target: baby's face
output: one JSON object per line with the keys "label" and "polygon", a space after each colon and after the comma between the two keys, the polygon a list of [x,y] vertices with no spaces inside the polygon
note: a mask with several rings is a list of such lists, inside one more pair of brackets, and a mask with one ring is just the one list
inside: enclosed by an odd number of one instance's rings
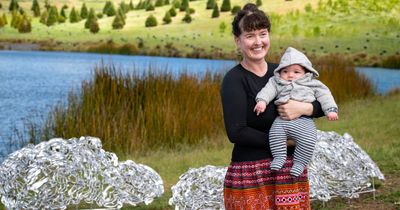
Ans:
{"label": "baby's face", "polygon": [[297,64],[293,64],[293,65],[288,66],[280,71],[280,77],[284,80],[288,81],[292,81],[297,79],[300,78],[305,75],[305,71],[303,67]]}

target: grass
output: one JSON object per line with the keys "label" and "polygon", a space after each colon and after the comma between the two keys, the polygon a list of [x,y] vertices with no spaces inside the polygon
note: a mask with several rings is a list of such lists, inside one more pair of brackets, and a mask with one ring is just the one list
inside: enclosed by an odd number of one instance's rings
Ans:
{"label": "grass", "polygon": [[[361,146],[379,166],[386,178],[393,177],[389,180],[384,181],[378,189],[376,201],[372,200],[372,194],[365,194],[359,199],[350,200],[337,198],[324,204],[317,202],[312,203],[312,209],[368,209],[368,207],[373,206],[371,209],[396,209],[396,202],[400,202],[400,195],[398,189],[398,185],[400,182],[400,169],[399,160],[400,146],[398,142],[400,138],[399,126],[396,123],[400,116],[399,105],[400,107],[400,93],[388,96],[375,96],[364,99],[347,102],[340,105],[340,120],[336,122],[332,122],[322,118],[317,120],[317,127],[321,130],[330,131],[332,130],[341,134],[347,132],[352,135],[356,143]],[[175,184],[178,180],[179,175],[191,168],[199,167],[207,165],[225,166],[229,164],[232,146],[224,136],[219,136],[217,140],[213,139],[215,142],[225,142],[218,146],[210,147],[206,144],[197,146],[193,148],[188,147],[178,151],[169,152],[167,151],[156,151],[146,156],[129,156],[128,159],[151,166],[160,174],[165,183],[165,195],[157,200],[149,206],[140,206],[133,209],[174,209],[166,203],[171,195],[170,187]],[[397,183],[389,183],[393,180],[397,180]]]}
{"label": "grass", "polygon": [[[271,53],[280,53],[288,46],[294,46],[310,54],[323,55],[331,53],[339,53],[354,57],[359,54],[366,54],[367,56],[356,61],[364,65],[381,65],[374,60],[400,54],[397,47],[400,42],[400,24],[398,24],[400,7],[397,1],[386,0],[377,2],[372,0],[364,1],[350,1],[347,6],[343,6],[345,1],[334,0],[331,6],[324,0],[320,6],[317,0],[306,0],[304,1],[265,1],[262,7],[271,17],[272,23],[271,41],[272,39]],[[83,30],[84,21],[74,24],[68,22],[49,27],[39,23],[37,18],[33,18],[33,32],[28,34],[20,34],[14,29],[7,26],[0,30],[1,34],[0,41],[40,42],[43,49],[60,50],[87,51],[89,46],[96,46],[111,40],[118,45],[131,44],[137,45],[139,39],[143,40],[144,46],[139,54],[152,54],[165,55],[166,45],[171,43],[181,52],[177,55],[181,57],[189,56],[195,51],[204,51],[202,57],[233,58],[235,49],[230,24],[233,17],[229,12],[221,13],[220,17],[216,19],[211,18],[211,10],[205,10],[206,0],[190,1],[190,7],[194,8],[196,12],[192,16],[194,21],[189,24],[181,22],[185,12],[178,12],[177,17],[172,17],[172,24],[162,25],[162,18],[171,5],[157,7],[155,11],[134,10],[127,14],[127,25],[121,30],[111,30],[112,17],[105,17],[99,20],[100,32],[94,35],[87,30]],[[157,18],[159,25],[153,28],[145,28],[144,21],[151,13]],[[102,9],[106,0],[85,1],[88,8],[94,7],[99,13]],[[58,2],[59,8],[63,4],[74,5],[79,8],[83,1],[73,1]],[[231,5],[243,5],[249,1],[241,0],[231,0]],[[4,6],[0,13],[7,12],[8,1],[0,0]],[[222,21],[228,26],[225,31],[221,32],[219,26]],[[312,11],[307,12],[303,9],[307,3],[311,5]],[[29,1],[20,4],[29,11],[30,5]],[[215,50],[223,52],[218,54],[212,54]],[[115,0],[115,6],[120,2]],[[133,1],[135,5],[139,1]]]}

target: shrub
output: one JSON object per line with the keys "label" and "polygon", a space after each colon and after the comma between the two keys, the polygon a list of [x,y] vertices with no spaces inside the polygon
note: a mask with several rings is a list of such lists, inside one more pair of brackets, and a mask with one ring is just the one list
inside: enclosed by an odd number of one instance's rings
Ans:
{"label": "shrub", "polygon": [[172,20],[171,17],[169,10],[168,10],[165,15],[163,19],[163,21],[166,25],[167,24],[171,23]]}
{"label": "shrub", "polygon": [[171,7],[169,11],[171,17],[175,17],[177,14],[175,8],[176,7]]}
{"label": "shrub", "polygon": [[4,25],[8,24],[7,18],[5,14],[3,14],[3,17],[2,15]]}
{"label": "shrub", "polygon": [[181,5],[181,1],[179,0],[174,0],[173,2],[173,6],[176,8],[180,8]]}
{"label": "shrub", "polygon": [[18,27],[18,31],[21,33],[27,33],[31,32],[31,23],[28,17],[26,16],[28,15],[23,15],[23,17]]}
{"label": "shrub", "polygon": [[90,24],[90,32],[94,34],[99,32],[100,28],[99,27],[99,23],[98,25],[97,19],[93,19]]}
{"label": "shrub", "polygon": [[187,0],[182,0],[182,2],[179,8],[180,8],[180,11],[186,11],[187,9],[188,7],[189,9],[189,1]]}
{"label": "shrub", "polygon": [[67,17],[65,13],[65,9],[63,6],[60,12],[60,16],[64,17],[65,20]]}
{"label": "shrub", "polygon": [[190,14],[194,14],[195,13],[195,9],[193,8],[188,8],[186,12]]}
{"label": "shrub", "polygon": [[134,10],[134,6],[132,2],[132,0],[130,0],[129,7],[130,10]]}
{"label": "shrub", "polygon": [[181,20],[186,23],[191,23],[192,22],[192,18],[189,13],[186,13],[183,19]]}
{"label": "shrub", "polygon": [[227,26],[226,25],[224,21],[222,21],[219,26],[219,29],[220,33],[224,33],[226,29]]}
{"label": "shrub", "polygon": [[221,12],[224,12],[231,11],[231,5],[230,0],[223,0],[223,2],[221,8]]}
{"label": "shrub", "polygon": [[75,23],[80,21],[80,17],[78,13],[76,11],[74,7],[73,7],[71,11],[69,16],[70,22],[71,23]]}
{"label": "shrub", "polygon": [[214,7],[212,14],[211,18],[212,16],[212,18],[216,18],[220,16],[220,14],[219,9],[217,4],[215,4]]}
{"label": "shrub", "polygon": [[122,18],[119,14],[117,14],[114,19],[112,24],[112,28],[115,29],[122,29],[124,26],[124,22]]}
{"label": "shrub", "polygon": [[45,24],[46,26],[48,15],[48,13],[46,9],[41,15],[40,19],[40,23]]}
{"label": "shrub", "polygon": [[88,15],[88,10],[85,3],[84,2],[81,8],[80,15],[80,16],[82,19],[86,19]]}
{"label": "shrub", "polygon": [[155,8],[152,3],[149,3],[146,8],[146,11],[154,11],[155,9]]}
{"label": "shrub", "polygon": [[306,12],[312,12],[312,7],[310,3],[306,4],[304,9],[305,9]]}
{"label": "shrub", "polygon": [[241,9],[241,7],[237,5],[235,5],[232,9],[231,11],[232,15],[236,15]]}
{"label": "shrub", "polygon": [[0,16],[0,28],[4,27],[6,25],[4,21],[2,16]]}
{"label": "shrub", "polygon": [[116,11],[114,5],[111,1],[108,1],[103,9],[103,14],[107,15],[109,17],[114,16],[116,15]]}
{"label": "shrub", "polygon": [[39,17],[40,15],[40,8],[39,4],[37,0],[33,0],[32,6],[31,9],[32,10],[35,17]]}
{"label": "shrub", "polygon": [[262,1],[260,0],[256,0],[256,4],[258,7],[262,5]]}
{"label": "shrub", "polygon": [[206,5],[206,9],[213,9],[215,4],[216,4],[215,0],[208,0]]}
{"label": "shrub", "polygon": [[155,7],[160,7],[164,5],[164,0],[156,0]]}
{"label": "shrub", "polygon": [[157,19],[152,15],[151,15],[146,19],[145,24],[145,26],[148,27],[153,27],[157,26],[158,22],[157,24]]}
{"label": "shrub", "polygon": [[99,13],[95,16],[99,19],[103,18],[103,13]]}

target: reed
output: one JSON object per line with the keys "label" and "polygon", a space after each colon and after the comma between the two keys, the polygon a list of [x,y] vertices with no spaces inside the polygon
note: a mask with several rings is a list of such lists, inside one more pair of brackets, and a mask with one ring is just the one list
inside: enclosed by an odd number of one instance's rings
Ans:
{"label": "reed", "polygon": [[398,69],[400,68],[400,55],[392,55],[390,56],[384,57],[381,62],[381,63],[380,67],[381,66],[385,68],[389,68]]}
{"label": "reed", "polygon": [[[175,76],[171,73],[160,73],[150,66],[143,74],[133,73],[125,73],[120,69],[102,64],[95,68],[92,80],[83,82],[80,92],[70,92],[67,105],[59,104],[51,111],[42,130],[42,139],[46,140],[55,137],[69,138],[83,136],[95,136],[102,139],[105,150],[109,150],[121,155],[143,154],[157,150],[174,150],[183,145],[195,146],[199,144],[220,144],[209,140],[224,131],[219,92],[223,74],[217,73],[207,73],[201,76],[185,73]],[[321,73],[321,80],[330,87],[338,103],[355,98],[363,98],[373,93],[372,86],[366,79],[357,73],[352,65],[341,58],[329,57],[319,58],[317,64],[318,68]],[[38,137],[38,131],[34,134]]]}

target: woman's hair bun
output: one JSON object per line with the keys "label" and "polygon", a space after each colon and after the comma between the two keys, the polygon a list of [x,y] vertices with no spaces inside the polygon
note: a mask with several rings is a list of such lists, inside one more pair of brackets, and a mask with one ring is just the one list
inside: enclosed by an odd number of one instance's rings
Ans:
{"label": "woman's hair bun", "polygon": [[255,4],[251,3],[247,3],[243,8],[242,10],[254,12],[258,10],[258,8]]}

